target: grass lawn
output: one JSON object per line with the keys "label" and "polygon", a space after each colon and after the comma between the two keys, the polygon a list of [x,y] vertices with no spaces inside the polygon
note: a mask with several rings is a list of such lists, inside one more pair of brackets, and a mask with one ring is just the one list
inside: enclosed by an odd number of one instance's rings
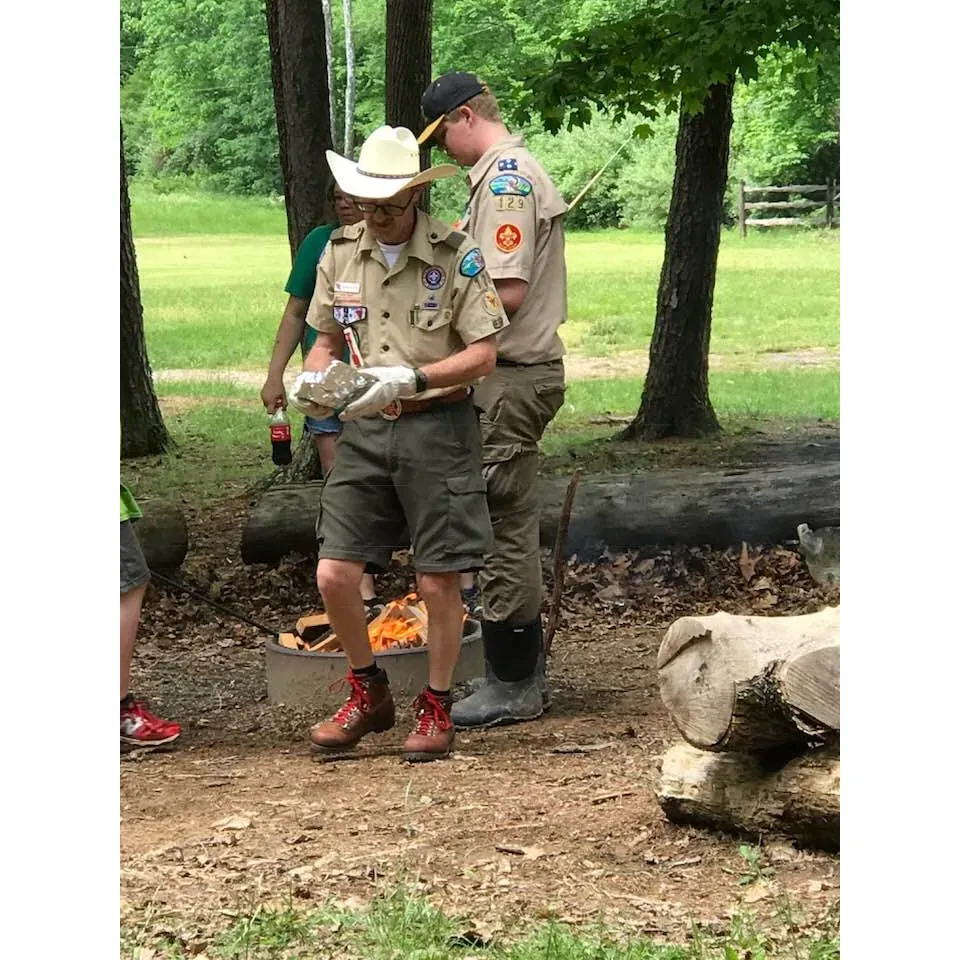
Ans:
{"label": "grass lawn", "polygon": [[[290,266],[283,207],[268,200],[158,197],[134,189],[132,210],[149,354],[153,369],[204,368],[265,369],[285,298],[283,287]],[[714,305],[711,351],[753,357],[764,352],[839,346],[839,237],[837,233],[750,234],[745,240],[727,230],[721,243]],[[663,236],[632,231],[607,230],[567,235],[569,319],[561,332],[569,351],[595,356],[608,356],[622,350],[647,350],[654,320],[656,292],[663,253]]]}
{"label": "grass lawn", "polygon": [[[289,258],[283,205],[267,199],[161,196],[133,187],[132,210],[149,356],[153,370],[202,369],[265,371],[283,304]],[[744,240],[729,230],[722,238],[715,297],[711,351],[726,355],[710,376],[711,399],[724,427],[733,435],[757,419],[789,424],[839,418],[839,374],[838,367],[755,369],[766,352],[839,347],[839,236],[835,233],[753,233]],[[266,421],[256,387],[221,383],[167,380],[157,383],[166,421],[177,445],[171,455],[123,466],[142,493],[174,488],[206,498],[248,484],[271,471]],[[571,355],[605,356],[648,350],[663,246],[662,236],[632,231],[607,230],[567,235],[570,319],[561,332]],[[543,452],[550,456],[613,434],[617,428],[596,418],[635,414],[644,382],[641,376],[570,381],[566,403],[544,437]]]}

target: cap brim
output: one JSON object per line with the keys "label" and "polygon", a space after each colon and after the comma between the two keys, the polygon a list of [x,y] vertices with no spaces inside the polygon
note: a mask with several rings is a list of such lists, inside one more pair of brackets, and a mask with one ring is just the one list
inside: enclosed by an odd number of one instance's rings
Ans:
{"label": "cap brim", "polygon": [[417,141],[421,146],[429,141],[444,118],[444,116],[442,115],[426,127],[417,138]]}
{"label": "cap brim", "polygon": [[460,171],[454,164],[443,164],[432,167],[411,177],[372,177],[359,172],[357,163],[328,149],[326,155],[329,166],[338,185],[347,195],[374,200],[386,200],[406,189],[410,189],[432,181],[457,175]]}

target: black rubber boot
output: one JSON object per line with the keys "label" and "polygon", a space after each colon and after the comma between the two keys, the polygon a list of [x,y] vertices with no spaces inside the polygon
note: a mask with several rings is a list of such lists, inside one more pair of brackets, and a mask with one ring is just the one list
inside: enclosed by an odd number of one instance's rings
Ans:
{"label": "black rubber boot", "polygon": [[539,616],[533,622],[518,626],[482,621],[487,676],[481,680],[470,695],[454,704],[451,716],[457,730],[533,720],[542,715],[547,697],[546,690],[545,663],[542,648],[542,628]]}

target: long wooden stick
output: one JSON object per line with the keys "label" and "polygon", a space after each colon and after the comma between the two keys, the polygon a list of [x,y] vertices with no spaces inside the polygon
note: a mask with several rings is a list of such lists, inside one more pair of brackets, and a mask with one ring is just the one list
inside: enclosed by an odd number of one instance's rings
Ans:
{"label": "long wooden stick", "polygon": [[544,641],[544,655],[549,656],[554,635],[558,624],[561,598],[566,566],[564,557],[567,534],[574,500],[582,471],[578,467],[573,474],[567,489],[559,520],[554,550],[553,570],[554,584],[549,618]]}

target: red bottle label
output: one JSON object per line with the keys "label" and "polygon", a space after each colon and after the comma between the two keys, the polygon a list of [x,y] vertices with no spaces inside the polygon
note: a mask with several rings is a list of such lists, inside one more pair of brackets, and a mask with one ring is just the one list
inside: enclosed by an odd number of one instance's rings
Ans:
{"label": "red bottle label", "polygon": [[278,424],[276,425],[271,425],[270,429],[271,441],[274,442],[291,441],[291,430],[289,424]]}

